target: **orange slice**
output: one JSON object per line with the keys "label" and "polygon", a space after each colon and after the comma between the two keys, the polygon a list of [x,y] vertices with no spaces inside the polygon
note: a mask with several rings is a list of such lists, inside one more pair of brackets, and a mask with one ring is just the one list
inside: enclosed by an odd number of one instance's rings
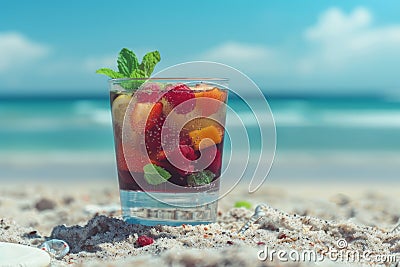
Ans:
{"label": "orange slice", "polygon": [[188,134],[191,139],[194,149],[197,150],[204,149],[213,145],[214,144],[218,144],[222,142],[223,132],[223,131],[220,127],[216,127],[213,125],[205,127],[199,130],[194,130],[190,132]]}
{"label": "orange slice", "polygon": [[[217,112],[225,101],[226,101],[226,93],[218,88],[214,87],[213,89],[205,91],[195,91],[196,102],[196,106],[200,111],[201,109],[201,114],[204,116],[209,116]],[[209,101],[208,97],[209,98],[214,99],[219,101]]]}

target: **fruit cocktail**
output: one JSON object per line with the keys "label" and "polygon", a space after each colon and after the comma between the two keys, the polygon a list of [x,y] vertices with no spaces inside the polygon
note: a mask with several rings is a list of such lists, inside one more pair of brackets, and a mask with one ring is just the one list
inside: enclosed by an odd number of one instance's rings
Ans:
{"label": "fruit cocktail", "polygon": [[207,223],[215,220],[219,185],[219,178],[221,174],[227,91],[221,84],[227,81],[220,79],[186,79],[182,80],[170,79],[148,79],[134,93],[124,90],[124,83],[136,82],[139,80],[115,79],[110,81],[111,89],[110,95],[119,183],[124,218],[134,223],[157,224]]}
{"label": "fruit cocktail", "polygon": [[228,97],[227,80],[216,78],[147,78],[160,58],[158,51],[146,53],[140,65],[133,51],[123,48],[118,59],[118,72],[108,69],[99,69],[97,73],[106,74],[112,78],[109,82],[117,168],[123,219],[129,222],[150,225],[163,224],[172,225],[209,223],[216,220],[217,203],[222,165],[223,144],[225,131],[226,103]]}

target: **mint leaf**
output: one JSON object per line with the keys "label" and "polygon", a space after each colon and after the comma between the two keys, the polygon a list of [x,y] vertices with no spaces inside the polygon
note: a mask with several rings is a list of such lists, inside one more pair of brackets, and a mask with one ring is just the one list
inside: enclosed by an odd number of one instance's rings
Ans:
{"label": "mint leaf", "polygon": [[96,71],[96,73],[100,74],[104,74],[104,75],[108,76],[113,79],[118,78],[123,78],[124,76],[124,75],[113,70],[106,68],[101,68]]}
{"label": "mint leaf", "polygon": [[215,178],[215,174],[212,172],[208,170],[202,170],[204,171],[197,172],[192,174],[187,177],[187,182],[189,186],[198,186],[205,185],[211,183],[214,178]]}
{"label": "mint leaf", "polygon": [[[146,73],[143,70],[139,69],[134,69],[130,75],[130,78],[144,78],[146,77]],[[143,79],[143,83],[145,80],[146,79]]]}
{"label": "mint leaf", "polygon": [[143,71],[145,75],[144,77],[150,77],[157,63],[160,62],[161,59],[159,51],[154,51],[147,53],[143,58],[141,64],[139,65],[139,69]]}
{"label": "mint leaf", "polygon": [[171,174],[163,168],[156,165],[150,163],[150,164],[145,165],[143,168],[144,173],[144,177],[149,184],[153,185],[157,185],[161,184],[165,182],[170,178],[171,178]]}
{"label": "mint leaf", "polygon": [[156,65],[161,59],[159,51],[153,51],[148,53],[144,56],[140,65],[139,64],[137,57],[134,52],[126,48],[122,48],[120,52],[117,60],[118,66],[118,72],[107,68],[102,68],[97,70],[96,73],[103,74],[108,76],[112,79],[121,78],[129,78],[125,81],[121,81],[120,84],[122,87],[128,90],[134,90],[139,88],[146,80],[145,78],[150,77]]}
{"label": "mint leaf", "polygon": [[135,54],[130,50],[126,48],[123,48],[120,52],[117,60],[119,73],[123,74],[126,77],[130,77],[134,70],[138,68],[138,60]]}
{"label": "mint leaf", "polygon": [[250,203],[246,201],[237,201],[234,206],[236,208],[238,208],[243,207],[247,209],[251,209],[252,207],[251,203]]}
{"label": "mint leaf", "polygon": [[[132,90],[137,89],[147,80],[143,77],[146,77],[143,71],[139,69],[135,69],[132,73],[129,78],[135,78],[138,80],[130,80],[122,81],[121,84],[122,87],[128,90]],[[144,79],[141,79],[142,78]]]}

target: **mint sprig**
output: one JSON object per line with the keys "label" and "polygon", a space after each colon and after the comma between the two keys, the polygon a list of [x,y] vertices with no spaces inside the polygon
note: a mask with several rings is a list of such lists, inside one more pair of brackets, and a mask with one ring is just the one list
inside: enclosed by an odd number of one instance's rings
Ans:
{"label": "mint sprig", "polygon": [[107,75],[108,76],[113,79],[119,78],[123,78],[124,76],[124,75],[120,73],[110,69],[106,68],[101,68],[96,71],[96,73],[101,74]]}
{"label": "mint sprig", "polygon": [[160,54],[158,51],[154,51],[148,53],[144,56],[140,65],[139,64],[139,69],[142,70],[147,77],[151,77],[150,76],[154,70],[155,67],[157,63],[161,60]]}
{"label": "mint sprig", "polygon": [[[112,79],[121,78],[134,78],[139,79],[138,81],[125,81],[120,84],[126,89],[135,89],[139,87],[144,83],[146,78],[150,77],[157,63],[161,60],[160,53],[157,51],[153,51],[146,54],[143,58],[140,64],[134,52],[124,47],[119,53],[117,61],[118,67],[118,72],[108,68],[102,68],[97,70],[96,73],[100,74],[104,74]],[[143,78],[143,80],[140,79]]]}
{"label": "mint sprig", "polygon": [[212,172],[208,170],[202,170],[202,171],[191,174],[187,177],[187,182],[189,186],[200,186],[210,184],[215,177],[215,174]]}
{"label": "mint sprig", "polygon": [[158,185],[163,183],[170,179],[172,175],[166,170],[163,168],[154,164],[149,163],[143,167],[144,175],[144,177],[149,184],[154,185]]}
{"label": "mint sprig", "polygon": [[120,52],[117,60],[119,73],[123,74],[124,76],[129,78],[138,67],[139,63],[137,58],[134,52],[126,48],[123,48]]}

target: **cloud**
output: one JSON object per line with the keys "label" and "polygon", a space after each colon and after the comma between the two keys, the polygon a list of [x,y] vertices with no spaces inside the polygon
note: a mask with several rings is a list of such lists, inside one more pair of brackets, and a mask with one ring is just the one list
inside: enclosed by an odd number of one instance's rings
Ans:
{"label": "cloud", "polygon": [[10,70],[13,70],[21,67],[26,66],[33,62],[42,58],[49,54],[50,50],[49,46],[35,42],[29,39],[20,33],[16,32],[0,32],[0,73],[4,73]]}
{"label": "cloud", "polygon": [[291,43],[283,43],[273,46],[266,44],[257,44],[233,42],[227,42],[216,46],[201,54],[199,58],[214,61],[219,61],[233,66],[252,76],[257,77],[269,86],[283,88],[336,88],[395,87],[399,85],[397,70],[400,59],[400,25],[375,25],[373,14],[367,9],[359,6],[349,13],[345,13],[341,9],[333,7],[321,13],[314,24],[307,27],[300,34],[301,38]]}
{"label": "cloud", "polygon": [[342,37],[344,35],[348,36],[364,29],[369,26],[372,20],[372,17],[369,11],[365,8],[359,7],[354,10],[348,17],[340,9],[336,8],[330,8],[320,15],[317,24],[308,28],[305,32],[307,39],[313,40],[317,40],[330,41],[334,40],[338,37]]}
{"label": "cloud", "polygon": [[249,44],[229,41],[219,45],[197,56],[202,60],[207,60],[219,62],[237,67],[246,72],[247,71],[253,73],[261,73],[266,71],[270,73],[274,73],[282,69],[283,66],[281,65],[279,60],[282,56],[279,50],[268,46],[257,44]]}
{"label": "cloud", "polygon": [[298,70],[304,74],[312,74],[316,72],[327,71],[343,72],[351,69],[360,68],[365,69],[365,67],[372,69],[374,63],[391,62],[395,56],[399,61],[400,57],[400,52],[398,48],[400,45],[400,25],[376,26],[373,25],[373,15],[367,8],[359,7],[353,10],[350,14],[346,14],[338,8],[330,8],[321,14],[316,24],[305,30],[303,36],[306,43],[309,47],[309,50],[304,57],[299,59],[298,66]]}
{"label": "cloud", "polygon": [[241,61],[243,60],[248,61],[257,60],[260,58],[264,59],[269,57],[273,55],[273,51],[266,47],[261,45],[243,44],[235,42],[227,42],[223,44],[211,49],[203,55],[206,58],[214,58],[218,60],[231,61]]}
{"label": "cloud", "polygon": [[[398,62],[400,62],[400,24],[385,24],[375,22],[373,13],[365,7],[358,7],[349,12],[345,12],[338,8],[332,7],[327,9],[317,16],[314,23],[305,27],[297,34],[275,44],[232,41],[222,42],[196,55],[174,55],[183,60],[205,60],[216,61],[230,65],[244,72],[254,79],[261,87],[276,88],[292,88],[316,90],[331,89],[343,91],[348,88],[361,88],[399,88],[400,84],[398,77]],[[0,32],[0,75],[2,79],[4,88],[10,88],[19,89],[27,86],[38,87],[45,85],[50,88],[59,86],[72,87],[72,82],[76,83],[76,88],[91,86],[97,82],[101,82],[94,73],[96,69],[103,67],[116,68],[116,56],[119,51],[112,51],[104,55],[88,55],[84,57],[50,54],[52,48],[48,45],[32,40],[21,33],[15,32]],[[149,48],[135,49],[138,54],[143,55]],[[165,66],[173,62],[163,59],[160,66]],[[14,70],[25,70],[29,68],[29,72],[18,72]]]}

